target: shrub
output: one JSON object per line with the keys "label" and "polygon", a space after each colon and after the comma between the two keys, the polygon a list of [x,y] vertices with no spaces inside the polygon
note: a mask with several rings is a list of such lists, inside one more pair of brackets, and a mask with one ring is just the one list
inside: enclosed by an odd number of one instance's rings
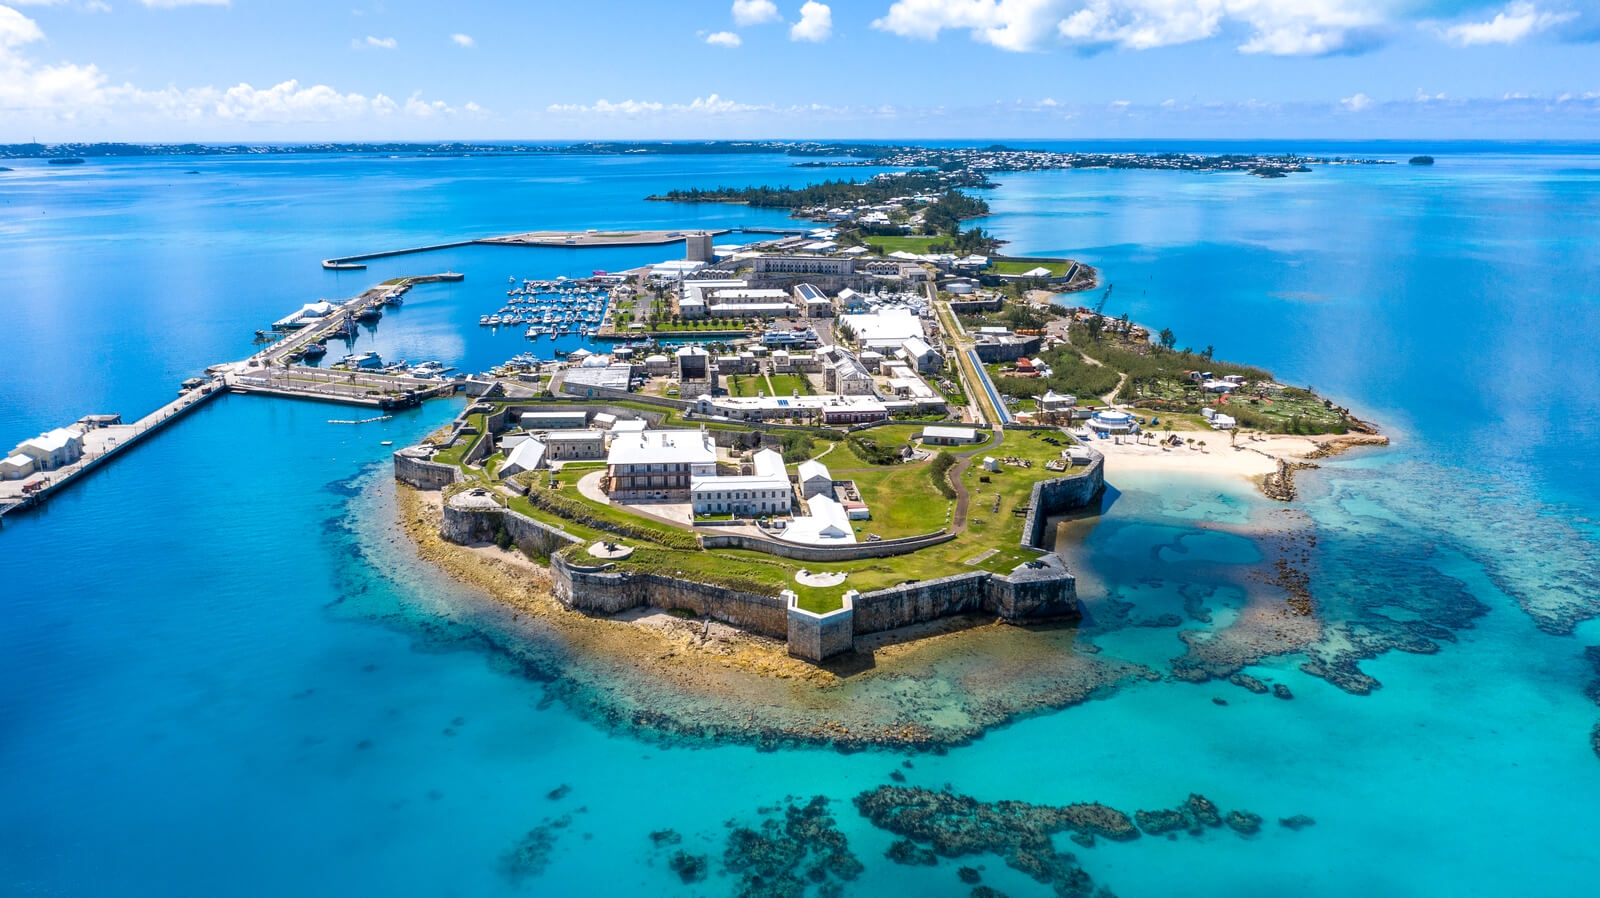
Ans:
{"label": "shrub", "polygon": [[930,466],[930,475],[935,486],[946,499],[953,500],[958,496],[948,477],[948,472],[957,462],[956,456],[948,452],[940,452],[934,459]]}

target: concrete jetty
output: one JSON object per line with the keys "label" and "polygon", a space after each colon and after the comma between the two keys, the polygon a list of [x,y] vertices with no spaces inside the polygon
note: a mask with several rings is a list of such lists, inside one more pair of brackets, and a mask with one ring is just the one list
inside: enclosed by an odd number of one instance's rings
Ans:
{"label": "concrete jetty", "polygon": [[128,450],[168,425],[184,417],[197,408],[226,391],[219,378],[210,378],[195,387],[181,391],[178,397],[130,424],[114,424],[91,427],[83,432],[84,449],[82,457],[74,463],[21,480],[0,482],[0,518],[9,513],[41,505],[59,491]]}
{"label": "concrete jetty", "polygon": [[117,420],[117,416],[90,415],[81,422],[84,446],[83,457],[74,463],[17,480],[0,481],[0,516],[42,505],[52,496],[171,423],[225,392],[313,400],[387,411],[415,407],[427,399],[455,394],[461,387],[460,383],[365,371],[338,371],[291,364],[291,359],[308,344],[324,339],[366,308],[381,304],[387,295],[419,283],[463,280],[462,273],[449,272],[403,278],[379,285],[344,303],[327,315],[242,360],[208,367],[205,377],[188,381],[177,398],[130,424],[98,422]]}

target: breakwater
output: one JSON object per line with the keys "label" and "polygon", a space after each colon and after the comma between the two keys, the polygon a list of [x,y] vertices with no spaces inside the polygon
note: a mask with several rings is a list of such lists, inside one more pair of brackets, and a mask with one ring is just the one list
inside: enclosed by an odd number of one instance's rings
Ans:
{"label": "breakwater", "polygon": [[383,250],[324,259],[321,263],[323,269],[337,271],[364,270],[368,261],[477,245],[557,247],[569,248],[651,246],[685,242],[690,236],[717,236],[730,233],[730,229],[710,230],[652,230],[607,232],[593,231],[538,231],[490,237],[464,239],[390,250]]}

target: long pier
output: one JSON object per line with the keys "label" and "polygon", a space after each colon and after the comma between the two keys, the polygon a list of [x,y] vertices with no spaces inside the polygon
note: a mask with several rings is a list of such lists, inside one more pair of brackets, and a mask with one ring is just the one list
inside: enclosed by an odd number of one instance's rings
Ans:
{"label": "long pier", "polygon": [[226,391],[220,378],[211,378],[199,386],[182,391],[177,398],[130,424],[115,424],[91,428],[84,435],[84,454],[77,462],[45,473],[41,486],[30,492],[22,492],[26,483],[41,482],[34,479],[0,482],[0,516],[40,505],[78,479],[112,460],[170,424],[180,419]]}
{"label": "long pier", "polygon": [[410,277],[375,286],[341,305],[328,315],[240,361],[211,366],[199,383],[181,390],[178,397],[130,424],[93,425],[83,431],[84,454],[77,462],[15,481],[0,481],[0,516],[40,506],[60,491],[202,405],[227,392],[319,401],[384,411],[413,408],[427,399],[454,394],[461,386],[456,382],[364,371],[338,371],[291,364],[291,357],[310,343],[326,338],[363,310],[381,303],[385,295],[417,283],[463,280],[461,273],[448,273]]}
{"label": "long pier", "polygon": [[591,230],[579,231],[534,231],[508,235],[460,240],[430,245],[337,257],[323,260],[322,267],[328,270],[362,270],[366,268],[365,261],[477,245],[528,246],[567,248],[654,246],[685,242],[688,237],[705,235],[716,236],[731,233],[731,229],[679,229],[674,230],[606,231]]}

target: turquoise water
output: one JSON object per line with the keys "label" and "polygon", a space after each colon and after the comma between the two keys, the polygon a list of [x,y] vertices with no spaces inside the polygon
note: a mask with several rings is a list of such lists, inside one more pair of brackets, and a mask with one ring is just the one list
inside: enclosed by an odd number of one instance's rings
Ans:
{"label": "turquoise water", "polygon": [[[1223,831],[1073,849],[1086,870],[1119,895],[1569,895],[1588,891],[1600,859],[1588,825],[1600,796],[1583,646],[1598,643],[1594,463],[1600,279],[1600,157],[1503,154],[1492,149],[1435,166],[1322,170],[1280,181],[1119,171],[1006,176],[986,225],[1026,252],[1072,252],[1116,284],[1108,306],[1325,391],[1399,434],[1396,449],[1333,460],[1299,480],[1317,538],[1308,567],[1328,637],[1305,653],[1249,664],[1243,672],[1293,691],[1290,702],[1225,683],[1157,679],[993,731],[972,745],[912,757],[907,784],[1030,803],[1102,802],[1128,811],[1174,806],[1192,791],[1268,818],[1253,839]],[[329,406],[227,396],[0,533],[0,893],[45,895],[259,895],[730,894],[729,876],[684,887],[647,834],[670,826],[691,852],[720,855],[730,819],[747,824],[786,796],[827,795],[866,872],[844,894],[967,895],[952,862],[906,868],[882,858],[892,838],[849,809],[850,797],[887,782],[901,755],[658,743],[613,733],[572,713],[456,613],[470,597],[410,556],[388,524],[387,454],[455,414],[450,402],[361,427],[328,424]],[[800,179],[778,159],[690,157],[677,159],[161,160],[0,173],[0,264],[15,325],[0,330],[0,437],[13,440],[91,411],[141,412],[207,363],[248,354],[251,332],[311,298],[345,296],[385,276],[454,266],[467,282],[419,289],[358,346],[476,369],[527,347],[475,326],[508,275],[544,277],[652,261],[660,252],[471,249],[334,276],[317,268],[320,257],[473,233],[564,227],[788,224],[780,214],[639,202],[667,186]],[[1256,562],[1275,550],[1237,529],[1283,513],[1240,484],[1144,476],[1118,479],[1106,517],[1083,535],[1086,640],[1166,675],[1189,634],[1225,633],[1246,615]],[[501,857],[531,828],[570,813],[539,876],[508,878]],[[987,855],[983,881],[1016,897],[1050,892]],[[1362,696],[1300,670],[1310,658],[1381,683]],[[1274,822],[1298,813],[1318,822],[1295,833]]]}

